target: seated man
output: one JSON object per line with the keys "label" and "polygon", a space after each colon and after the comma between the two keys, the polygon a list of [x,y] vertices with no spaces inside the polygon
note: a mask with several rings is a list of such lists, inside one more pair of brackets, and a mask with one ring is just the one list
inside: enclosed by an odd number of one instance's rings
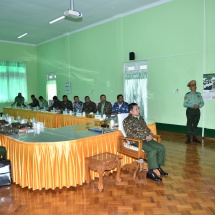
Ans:
{"label": "seated man", "polygon": [[29,103],[29,106],[33,107],[37,107],[38,106],[39,108],[39,102],[36,98],[35,95],[31,95],[32,103]]}
{"label": "seated man", "polygon": [[53,110],[53,108],[57,109],[57,110],[61,108],[61,101],[59,101],[57,96],[54,96],[53,99],[54,102],[53,103],[49,108],[49,110]]}
{"label": "seated man", "polygon": [[60,110],[61,108],[64,112],[66,109],[70,111],[70,110],[73,111],[73,105],[71,101],[69,100],[68,99],[67,95],[63,95],[63,102],[62,100],[61,105]]}
{"label": "seated man", "polygon": [[15,105],[19,106],[23,106],[21,105],[26,106],[24,103],[24,98],[21,93],[18,93],[18,96],[16,96],[14,101],[12,105],[11,103],[11,106]]}
{"label": "seated man", "polygon": [[74,112],[81,113],[82,111],[83,106],[83,102],[79,100],[79,97],[78,96],[74,96],[74,103],[73,104]]}
{"label": "seated man", "polygon": [[135,103],[131,103],[130,105],[129,103],[129,110],[130,114],[123,121],[123,126],[127,137],[138,139],[142,139],[143,143],[142,148],[147,154],[148,167],[148,171],[146,177],[146,178],[151,179],[159,182],[163,180],[153,172],[153,169],[158,169],[161,175],[165,176],[169,174],[165,172],[164,172],[160,165],[165,165],[166,156],[165,149],[164,145],[161,144],[154,140],[153,139],[153,135],[150,130],[147,126],[143,118],[140,114],[139,106]]}
{"label": "seated man", "polygon": [[92,113],[90,112],[96,113],[96,104],[95,103],[91,101],[89,96],[85,96],[85,104],[84,102],[82,112],[85,112],[87,114]]}
{"label": "seated man", "polygon": [[[21,127],[20,123],[17,123],[8,125],[7,126],[8,122],[4,120],[0,120],[0,134],[9,135],[16,134],[20,132],[24,132],[27,130],[22,128]],[[27,123],[26,126],[27,128]],[[29,127],[29,124],[28,125]]]}
{"label": "seated man", "polygon": [[129,112],[128,109],[128,103],[123,101],[125,100],[124,99],[122,94],[119,94],[117,97],[117,102],[114,103],[112,110],[112,114],[116,114],[115,115],[123,113],[127,113]]}
{"label": "seated man", "polygon": [[39,96],[40,105],[40,109],[47,109],[48,107],[48,102],[41,96]]}
{"label": "seated man", "polygon": [[103,93],[100,97],[101,102],[99,103],[98,104],[97,111],[98,109],[99,113],[103,115],[104,114],[110,116],[112,111],[112,104],[110,102],[106,101],[106,97]]}

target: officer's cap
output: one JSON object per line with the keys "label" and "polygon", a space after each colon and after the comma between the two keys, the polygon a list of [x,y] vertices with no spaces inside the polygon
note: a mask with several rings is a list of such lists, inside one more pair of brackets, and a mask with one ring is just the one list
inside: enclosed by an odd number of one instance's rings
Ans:
{"label": "officer's cap", "polygon": [[191,87],[191,85],[196,84],[196,81],[195,80],[191,80],[187,85],[187,87]]}

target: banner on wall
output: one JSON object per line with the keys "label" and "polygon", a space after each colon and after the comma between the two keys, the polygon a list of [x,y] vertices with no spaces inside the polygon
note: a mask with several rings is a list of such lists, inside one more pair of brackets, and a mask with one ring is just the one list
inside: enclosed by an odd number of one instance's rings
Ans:
{"label": "banner on wall", "polygon": [[204,87],[203,94],[203,99],[206,100],[215,100],[215,73],[211,73],[213,74],[203,74],[203,89]]}
{"label": "banner on wall", "polygon": [[71,92],[70,86],[70,82],[65,82],[65,94],[70,94]]}

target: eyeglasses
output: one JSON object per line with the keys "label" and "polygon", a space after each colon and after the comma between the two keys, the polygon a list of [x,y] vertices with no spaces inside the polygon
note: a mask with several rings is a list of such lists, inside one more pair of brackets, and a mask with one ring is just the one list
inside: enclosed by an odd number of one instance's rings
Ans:
{"label": "eyeglasses", "polygon": [[191,87],[196,86],[196,84],[191,84]]}

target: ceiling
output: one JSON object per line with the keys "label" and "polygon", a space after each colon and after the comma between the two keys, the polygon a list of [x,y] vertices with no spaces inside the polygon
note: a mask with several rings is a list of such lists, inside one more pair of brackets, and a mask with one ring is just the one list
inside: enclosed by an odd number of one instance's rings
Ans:
{"label": "ceiling", "polygon": [[[34,45],[37,45],[58,37],[62,35],[83,29],[99,23],[108,20],[150,7],[152,7],[169,1],[171,0],[74,0],[74,9],[83,13],[82,19],[73,21],[64,19],[50,25],[49,22],[63,15],[64,11],[70,8],[70,0],[1,0],[0,11],[0,41],[5,41],[22,43]],[[19,39],[17,37],[25,33],[28,33],[28,35]]]}

